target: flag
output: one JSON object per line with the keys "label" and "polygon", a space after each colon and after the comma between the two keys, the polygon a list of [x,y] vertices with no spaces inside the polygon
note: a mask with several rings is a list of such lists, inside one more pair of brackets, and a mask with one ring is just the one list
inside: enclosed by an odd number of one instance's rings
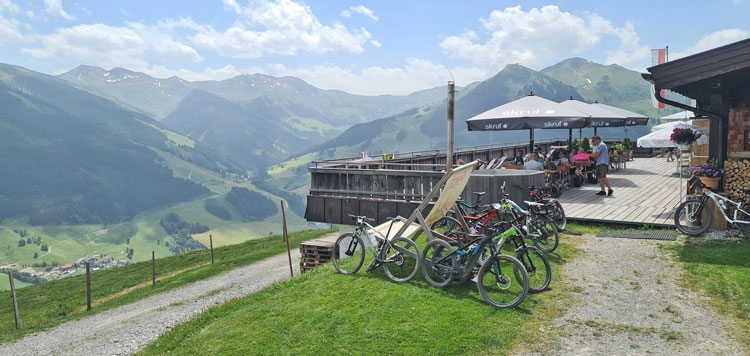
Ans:
{"label": "flag", "polygon": [[[666,47],[661,49],[651,49],[652,57],[652,67],[666,62],[666,57],[667,51]],[[664,104],[656,100],[655,96],[654,98],[655,88],[653,84],[651,86],[652,99],[652,103],[654,107],[661,109],[665,108]],[[665,97],[665,90],[661,88],[660,93],[660,97]]]}

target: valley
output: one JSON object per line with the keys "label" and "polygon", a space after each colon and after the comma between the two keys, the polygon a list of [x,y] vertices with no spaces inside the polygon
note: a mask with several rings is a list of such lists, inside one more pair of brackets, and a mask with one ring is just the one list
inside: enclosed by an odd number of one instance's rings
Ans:
{"label": "valley", "polygon": [[[190,82],[176,77],[161,79],[118,67],[110,70],[82,65],[55,78],[14,66],[4,65],[0,67],[0,135],[6,148],[0,156],[4,180],[0,190],[0,264],[31,269],[42,277],[49,270],[86,256],[141,261],[149,259],[153,250],[158,258],[209,244],[210,235],[216,248],[282,232],[278,201],[285,200],[290,231],[324,227],[304,221],[305,198],[309,184],[308,164],[313,160],[358,156],[361,151],[377,154],[441,148],[445,146],[445,88],[439,87],[401,96],[385,95],[369,97],[316,88],[297,78],[247,74],[221,81]],[[489,79],[459,88],[456,105],[456,146],[518,141],[518,132],[468,132],[463,121],[473,115],[532,92],[553,100],[575,99],[611,103],[655,117],[659,113],[650,106],[650,89],[637,73],[615,65],[606,66],[575,57],[539,71],[511,64]],[[172,212],[183,222],[206,227],[170,236],[160,222]],[[48,251],[35,244],[18,247],[20,237],[14,230],[42,239]],[[538,138],[567,136],[567,130],[538,130]],[[634,138],[648,129],[637,126],[630,134]],[[246,206],[256,206],[254,212],[244,211]],[[174,245],[190,242],[188,247]],[[599,132],[606,137],[607,128]]]}

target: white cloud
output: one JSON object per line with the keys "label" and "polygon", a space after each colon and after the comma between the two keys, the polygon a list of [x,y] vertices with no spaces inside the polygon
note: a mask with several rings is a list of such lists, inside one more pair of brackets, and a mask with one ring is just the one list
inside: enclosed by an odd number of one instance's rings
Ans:
{"label": "white cloud", "polygon": [[379,41],[375,40],[371,40],[370,43],[371,45],[375,47],[380,48],[382,45]]}
{"label": "white cloud", "polygon": [[51,34],[39,36],[38,39],[42,46],[41,48],[23,48],[23,52],[37,58],[48,58],[58,56],[64,56],[71,57],[85,63],[106,67],[120,66],[135,70],[141,70],[149,67],[152,62],[199,62],[201,58],[195,49],[170,37],[169,27],[165,25],[150,26],[138,23],[127,23],[122,27],[114,27],[102,24],[84,24],[58,30]]}
{"label": "white cloud", "polygon": [[351,17],[352,14],[351,11],[347,10],[343,10],[341,14],[341,16],[347,18]]}
{"label": "white cloud", "polygon": [[670,53],[670,59],[676,59],[725,45],[731,43],[749,38],[750,36],[750,31],[740,30],[742,29],[733,28],[735,29],[726,29],[714,32],[704,36],[692,46],[683,51],[673,52]]}
{"label": "white cloud", "polygon": [[373,66],[358,70],[345,69],[338,66],[318,65],[306,68],[291,69],[281,65],[268,66],[262,69],[263,73],[276,76],[293,76],[298,77],[317,87],[325,89],[336,89],[356,94],[367,95],[375,95],[390,94],[401,95],[445,84],[451,77],[450,71],[456,79],[458,85],[466,85],[472,82],[486,79],[489,73],[484,70],[472,67],[449,68],[441,64],[437,64],[428,60],[413,58],[407,58],[404,68],[385,68],[377,66]]}
{"label": "white cloud", "polygon": [[638,36],[632,24],[626,23],[624,27],[616,28],[607,20],[595,14],[588,15],[586,18],[562,11],[557,6],[549,5],[539,9],[533,8],[528,11],[523,11],[520,6],[492,11],[487,19],[481,19],[484,31],[490,36],[483,44],[479,34],[470,30],[460,35],[447,37],[440,45],[444,52],[456,57],[468,59],[479,65],[496,71],[508,63],[520,63],[532,67],[536,67],[586,51],[601,41],[603,36],[614,36],[620,40],[620,47],[609,55],[608,62],[616,61],[620,64],[626,64],[640,60],[648,56],[648,47],[640,45]]}
{"label": "white cloud", "polygon": [[18,40],[22,38],[21,32],[19,30],[19,22],[14,19],[5,17],[3,13],[16,13],[21,12],[19,8],[9,0],[0,0],[0,45],[11,41]]}
{"label": "white cloud", "polygon": [[744,1],[744,0],[732,0],[732,1],[735,5],[739,5],[745,2]]}
{"label": "white cloud", "polygon": [[242,9],[241,7],[237,2],[236,0],[222,0],[222,2],[226,8],[227,8],[233,11],[238,14],[242,13]]}
{"label": "white cloud", "polygon": [[44,0],[45,8],[46,11],[49,15],[62,17],[67,20],[74,20],[75,16],[69,14],[63,9],[62,0]]}
{"label": "white cloud", "polygon": [[[375,13],[370,9],[362,5],[357,5],[359,6],[354,6],[350,7],[348,11],[346,9],[343,13],[342,11],[342,16],[346,17],[350,17],[352,13],[358,13],[365,16],[370,18],[378,22],[379,18],[373,14]],[[345,12],[348,15],[344,15]]]}
{"label": "white cloud", "polygon": [[11,0],[0,0],[0,12],[6,11],[14,13],[18,13],[20,10],[18,6],[14,4]]}
{"label": "white cloud", "polygon": [[259,0],[250,2],[249,6],[241,9],[241,16],[233,26],[223,31],[218,31],[209,25],[190,38],[195,46],[215,51],[223,55],[235,58],[259,58],[269,54],[295,55],[300,51],[319,53],[334,51],[342,51],[354,53],[360,53],[364,51],[363,45],[373,36],[364,28],[350,30],[339,22],[324,26],[313,13],[309,6],[290,0],[280,0],[272,2]]}

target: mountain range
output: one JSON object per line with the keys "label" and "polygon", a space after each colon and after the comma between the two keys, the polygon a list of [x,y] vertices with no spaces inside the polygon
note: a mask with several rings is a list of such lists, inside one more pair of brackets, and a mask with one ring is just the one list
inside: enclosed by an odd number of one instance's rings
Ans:
{"label": "mountain range", "polygon": [[428,89],[403,96],[386,95],[376,96],[355,95],[336,90],[319,89],[295,77],[276,77],[260,74],[238,76],[226,80],[190,82],[176,77],[161,79],[120,68],[109,70],[88,66],[81,66],[58,76],[79,88],[111,100],[129,109],[140,112],[164,123],[180,134],[211,146],[248,169],[259,169],[293,155],[301,150],[321,143],[342,132],[348,127],[416,107],[434,103],[445,97],[445,92],[439,88]]}

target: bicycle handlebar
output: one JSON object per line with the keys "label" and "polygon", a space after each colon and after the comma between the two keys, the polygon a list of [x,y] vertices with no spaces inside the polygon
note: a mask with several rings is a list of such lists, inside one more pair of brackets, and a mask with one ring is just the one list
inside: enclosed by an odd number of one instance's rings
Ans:
{"label": "bicycle handlebar", "polygon": [[368,221],[373,222],[375,221],[375,219],[367,217],[368,216],[360,216],[349,214],[348,215],[352,220],[356,220],[360,219],[364,221]]}

